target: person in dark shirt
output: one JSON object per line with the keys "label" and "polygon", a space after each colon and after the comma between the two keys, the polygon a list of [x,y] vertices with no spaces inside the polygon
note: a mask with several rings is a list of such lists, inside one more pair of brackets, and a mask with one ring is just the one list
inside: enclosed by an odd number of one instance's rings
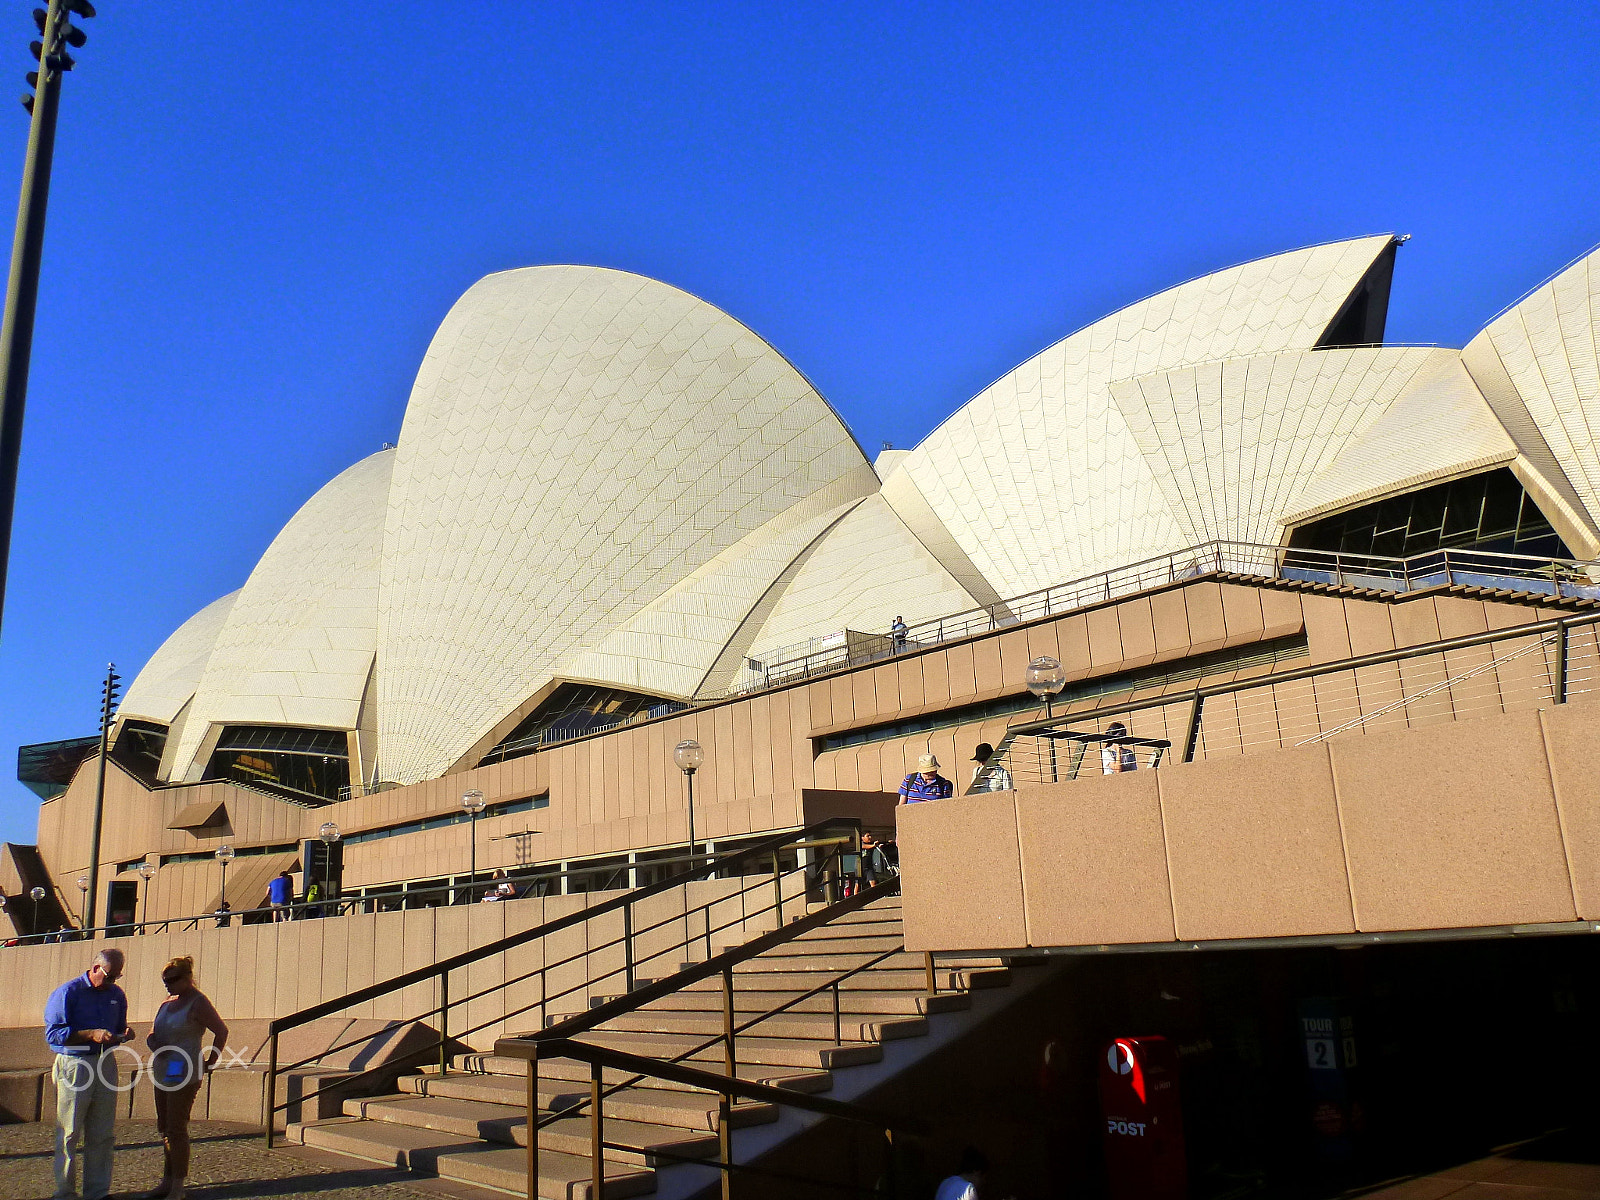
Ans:
{"label": "person in dark shirt", "polygon": [[123,972],[124,956],[120,950],[109,948],[99,951],[87,972],[59,986],[49,997],[44,1009],[45,1039],[55,1055],[52,1072],[56,1091],[57,1114],[54,1158],[55,1196],[76,1196],[80,1163],[84,1200],[100,1200],[110,1194],[116,1103],[120,1093],[115,1049],[135,1036],[127,1022],[127,998],[116,982]]}

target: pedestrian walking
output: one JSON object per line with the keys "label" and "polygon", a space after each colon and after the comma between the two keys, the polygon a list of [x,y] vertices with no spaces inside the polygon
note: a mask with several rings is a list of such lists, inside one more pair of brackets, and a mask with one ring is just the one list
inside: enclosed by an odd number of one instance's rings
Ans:
{"label": "pedestrian walking", "polygon": [[294,895],[293,879],[286,869],[270,881],[268,897],[274,923],[291,920]]}
{"label": "pedestrian walking", "polygon": [[1011,775],[1005,767],[997,762],[990,765],[995,751],[990,743],[980,743],[976,746],[972,762],[976,764],[973,770],[971,792],[988,792],[1012,790],[1013,786]]}
{"label": "pedestrian walking", "polygon": [[[193,1104],[205,1073],[214,1068],[230,1033],[211,1001],[196,987],[192,957],[185,956],[171,959],[163,969],[161,978],[168,994],[158,1008],[147,1045],[152,1052],[150,1071],[153,1082],[157,1127],[163,1141],[164,1175],[157,1188],[146,1194],[145,1200],[183,1200],[190,1156],[189,1125]],[[207,1030],[213,1034],[212,1046],[202,1051],[201,1039]]]}
{"label": "pedestrian walking", "polygon": [[84,1200],[102,1200],[110,1194],[116,1104],[119,1094],[118,1066],[114,1050],[134,1036],[127,1022],[127,999],[116,981],[122,975],[125,959],[120,949],[100,949],[87,972],[59,986],[47,1000],[44,1011],[45,1039],[55,1055],[52,1071],[56,1092],[56,1125],[54,1151],[55,1198],[63,1200],[78,1196],[80,1168]]}
{"label": "pedestrian walking", "polygon": [[893,653],[898,653],[906,647],[908,639],[909,630],[901,615],[896,615],[890,627],[890,635]]}
{"label": "pedestrian walking", "polygon": [[918,771],[906,776],[899,788],[900,803],[907,804],[947,798],[953,795],[953,783],[939,773],[939,764],[935,755],[929,753],[918,757]]}

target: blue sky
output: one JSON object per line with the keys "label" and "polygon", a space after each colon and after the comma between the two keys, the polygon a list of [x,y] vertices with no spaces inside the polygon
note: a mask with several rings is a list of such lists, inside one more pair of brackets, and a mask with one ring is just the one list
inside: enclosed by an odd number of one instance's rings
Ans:
{"label": "blue sky", "polygon": [[[92,732],[103,664],[114,659],[128,679],[176,625],[239,584],[283,521],[332,474],[396,437],[409,386],[432,331],[455,298],[485,272],[541,262],[592,262],[653,275],[711,300],[763,334],[813,379],[872,453],[884,441],[907,447],[995,377],[1090,319],[1189,276],[1300,245],[1384,230],[1415,235],[1399,254],[1390,339],[1461,345],[1498,310],[1600,240],[1600,18],[1592,5],[880,5],[813,5],[327,3],[293,0],[194,8],[105,0],[64,94],[0,664],[0,748]],[[0,54],[21,94],[33,0],[0,2]],[[0,839],[32,842],[37,806],[6,769],[0,788]],[[26,115],[0,108],[0,200],[9,207],[26,139]]]}

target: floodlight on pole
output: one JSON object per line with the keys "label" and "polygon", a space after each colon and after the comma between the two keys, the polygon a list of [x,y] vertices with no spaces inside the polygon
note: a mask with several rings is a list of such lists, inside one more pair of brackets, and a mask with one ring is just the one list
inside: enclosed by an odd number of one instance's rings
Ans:
{"label": "floodlight on pole", "polygon": [[93,18],[96,10],[89,0],[49,0],[48,9],[34,9],[33,18],[40,36],[29,48],[38,68],[25,76],[32,90],[22,97],[22,104],[31,117],[3,318],[0,322],[0,615],[3,609],[27,389],[62,75],[76,64],[65,47],[82,48],[87,35],[71,23],[71,17]]}
{"label": "floodlight on pole", "polygon": [[704,748],[694,739],[686,739],[676,745],[673,752],[674,761],[684,774],[687,787],[688,833],[690,869],[694,867],[695,856],[694,787],[693,778],[695,773],[704,764]]}
{"label": "floodlight on pole", "polygon": [[332,846],[340,841],[343,835],[337,823],[330,821],[324,823],[319,827],[318,836],[327,849],[324,855],[323,899],[327,900],[331,899],[331,890]]}
{"label": "floodlight on pole", "polygon": [[140,930],[142,935],[145,930],[148,914],[148,905],[150,884],[157,872],[157,865],[146,860],[138,864],[135,870],[144,881],[145,885],[142,891]]}
{"label": "floodlight on pole", "polygon": [[1059,661],[1050,656],[1040,656],[1029,662],[1025,675],[1025,685],[1030,692],[1045,703],[1047,720],[1053,716],[1052,708],[1053,700],[1063,689],[1065,684],[1065,672]]}
{"label": "floodlight on pole", "polygon": [[236,850],[230,845],[225,844],[218,847],[214,856],[221,866],[221,896],[219,908],[226,909],[226,881],[228,865],[236,858]]}
{"label": "floodlight on pole", "polygon": [[478,815],[484,810],[486,803],[484,794],[481,790],[473,789],[464,792],[461,798],[462,808],[469,814],[471,826],[471,861],[468,897],[471,898],[471,889],[476,880],[476,835],[475,828]]}

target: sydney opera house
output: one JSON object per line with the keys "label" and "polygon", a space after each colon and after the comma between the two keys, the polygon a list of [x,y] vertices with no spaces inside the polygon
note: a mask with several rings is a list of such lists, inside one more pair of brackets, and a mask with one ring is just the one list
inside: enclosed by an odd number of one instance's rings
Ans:
{"label": "sydney opera house", "polygon": [[[288,869],[304,892],[319,829],[336,824],[341,848],[326,885],[381,914],[413,892],[443,906],[474,874],[549,881],[555,895],[641,882],[689,844],[720,850],[831,819],[892,829],[895,790],[924,753],[937,754],[960,799],[899,812],[906,948],[947,953],[1413,937],[1430,930],[1592,932],[1600,918],[1600,808],[1591,771],[1600,537],[1600,253],[1578,260],[1502,311],[1462,349],[1385,343],[1385,318],[1401,240],[1384,234],[1293,250],[1180,283],[1064,336],[984,389],[912,448],[868,455],[798,367],[733,316],[668,284],[613,269],[538,265],[482,278],[446,314],[418,371],[396,444],[348,467],[303,504],[242,583],[177,627],[131,683],[111,731],[100,858],[89,863],[98,738],[22,748],[20,777],[42,797],[38,847],[8,847],[0,878],[15,929],[180,918],[259,903],[271,876]],[[327,958],[296,968],[300,1001],[357,983]],[[1028,664],[1046,656],[1062,666],[1044,710]],[[691,794],[672,748],[690,738],[704,749]],[[278,1000],[229,996],[241,1017],[284,1011],[282,964]],[[103,905],[84,915],[78,880],[92,869]],[[49,891],[47,921],[19,899],[36,880]],[[1442,792],[1459,801],[1447,820],[1419,805]],[[996,749],[989,774],[974,772],[980,742]]]}

